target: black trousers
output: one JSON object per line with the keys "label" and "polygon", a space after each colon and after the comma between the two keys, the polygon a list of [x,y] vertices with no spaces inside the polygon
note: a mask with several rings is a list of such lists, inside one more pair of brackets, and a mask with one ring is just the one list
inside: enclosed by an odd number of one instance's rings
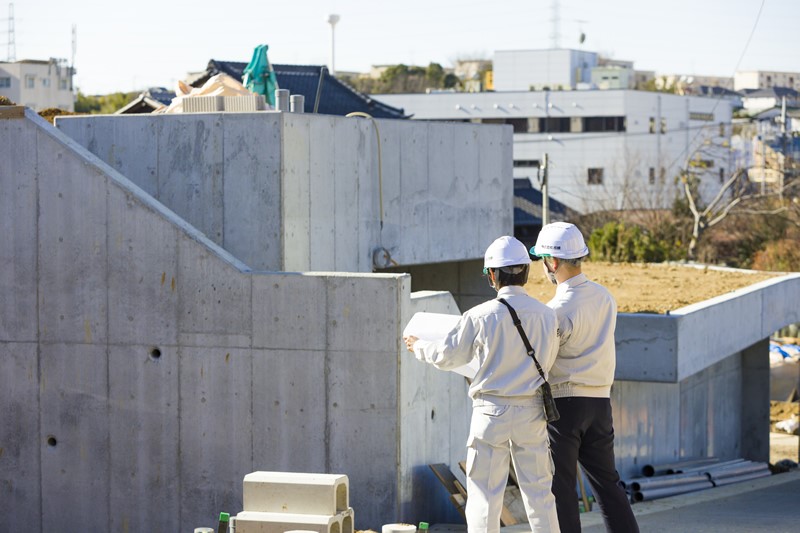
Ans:
{"label": "black trousers", "polygon": [[581,532],[578,501],[576,493],[577,463],[580,462],[592,488],[596,500],[601,508],[607,531],[615,533],[638,533],[639,529],[626,494],[619,483],[620,479],[615,466],[613,443],[614,437],[610,398],[568,397],[555,399],[560,416],[559,420],[548,425],[555,471],[552,488],[556,501],[557,514],[562,533]]}

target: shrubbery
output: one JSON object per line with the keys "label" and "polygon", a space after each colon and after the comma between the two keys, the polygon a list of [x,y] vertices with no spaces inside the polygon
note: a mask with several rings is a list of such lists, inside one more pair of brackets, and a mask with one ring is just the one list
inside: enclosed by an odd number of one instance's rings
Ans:
{"label": "shrubbery", "polygon": [[591,257],[595,259],[616,262],[660,262],[682,258],[686,255],[680,241],[669,235],[670,231],[669,225],[663,225],[662,231],[650,231],[638,225],[621,222],[608,222],[600,228],[595,229],[591,234],[587,243],[590,250]]}

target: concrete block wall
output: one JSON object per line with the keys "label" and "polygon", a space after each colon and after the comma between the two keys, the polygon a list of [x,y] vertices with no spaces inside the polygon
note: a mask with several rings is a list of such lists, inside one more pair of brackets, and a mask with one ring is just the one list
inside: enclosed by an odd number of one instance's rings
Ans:
{"label": "concrete block wall", "polygon": [[425,123],[397,120],[369,120],[309,114],[261,113],[79,117],[59,118],[56,126],[254,270],[372,272],[374,251],[384,248],[396,264],[411,265],[481,258],[486,246],[499,235],[512,233],[512,130],[500,126],[450,123]]}
{"label": "concrete block wall", "polygon": [[[145,531],[157,515],[164,530],[177,531],[211,523],[220,511],[235,512],[242,507],[241,479],[252,471],[346,472],[352,483],[351,499],[362,529],[397,520],[408,505],[399,462],[407,429],[397,419],[402,404],[400,334],[410,303],[410,276],[397,274],[255,273],[140,188],[30,111],[23,118],[0,120],[1,232],[0,242],[0,399],[4,408],[0,428],[0,509],[10,530],[53,531],[68,523],[71,529],[91,531]],[[443,392],[448,386],[443,373],[429,376],[433,387]],[[436,450],[431,460],[448,461],[450,449]]]}

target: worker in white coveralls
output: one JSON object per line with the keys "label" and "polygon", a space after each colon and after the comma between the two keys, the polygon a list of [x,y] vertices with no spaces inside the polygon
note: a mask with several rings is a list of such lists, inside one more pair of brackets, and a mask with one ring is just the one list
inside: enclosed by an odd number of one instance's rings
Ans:
{"label": "worker in white coveralls", "polygon": [[526,294],[523,286],[527,280],[531,261],[526,246],[513,237],[506,236],[496,239],[485,252],[484,272],[499,297],[472,308],[463,314],[457,325],[442,341],[430,342],[411,336],[404,337],[408,349],[420,360],[445,370],[463,366],[477,357],[479,368],[467,391],[474,402],[467,448],[467,492],[466,517],[469,533],[498,532],[505,488],[509,472],[509,456],[512,460],[532,532],[559,532],[554,498],[551,491],[552,469],[545,416],[539,388],[544,381],[527,351],[509,310],[499,299],[504,299],[516,312],[544,372],[552,366],[558,348],[556,315],[550,308]]}
{"label": "worker in white coveralls", "polygon": [[606,288],[589,280],[582,272],[581,262],[589,253],[581,232],[574,224],[556,222],[543,227],[530,254],[543,259],[544,274],[557,286],[555,296],[548,304],[558,315],[560,345],[557,357],[548,377],[560,418],[548,426],[555,468],[553,487],[561,531],[570,533],[581,531],[576,485],[578,461],[586,473],[596,499],[601,508],[607,531],[618,533],[638,532],[638,526],[616,470],[613,445],[614,437],[610,396],[616,361],[614,332],[616,324],[617,308],[615,300]]}

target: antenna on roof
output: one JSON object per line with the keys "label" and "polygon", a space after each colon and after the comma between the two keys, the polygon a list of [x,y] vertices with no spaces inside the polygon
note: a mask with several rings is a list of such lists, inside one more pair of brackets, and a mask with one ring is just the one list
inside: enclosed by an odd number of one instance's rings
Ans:
{"label": "antenna on roof", "polygon": [[16,61],[15,37],[14,16],[14,4],[10,2],[9,7],[8,30],[8,40],[7,61],[12,62]]}
{"label": "antenna on roof", "polygon": [[75,70],[74,68],[75,62],[75,58],[77,47],[77,25],[73,23],[72,28],[72,51],[71,60],[69,68],[69,87],[71,92],[74,89],[73,84],[73,79]]}
{"label": "antenna on roof", "polygon": [[560,46],[560,5],[559,0],[553,0],[552,5],[552,32],[550,36],[552,40],[551,45],[552,49],[558,49]]}

